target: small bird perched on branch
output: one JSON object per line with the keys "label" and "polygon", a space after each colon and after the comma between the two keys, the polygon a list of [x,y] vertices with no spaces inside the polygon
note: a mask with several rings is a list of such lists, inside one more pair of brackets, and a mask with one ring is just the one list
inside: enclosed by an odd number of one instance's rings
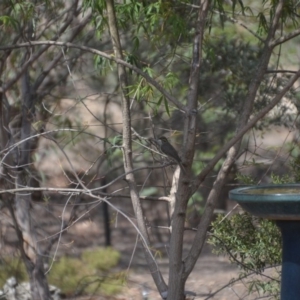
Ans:
{"label": "small bird perched on branch", "polygon": [[171,145],[166,137],[163,136],[155,140],[157,145],[158,145],[161,152],[165,154],[169,157],[175,160],[180,166],[182,170],[186,173],[185,169],[182,164],[182,162],[175,148]]}

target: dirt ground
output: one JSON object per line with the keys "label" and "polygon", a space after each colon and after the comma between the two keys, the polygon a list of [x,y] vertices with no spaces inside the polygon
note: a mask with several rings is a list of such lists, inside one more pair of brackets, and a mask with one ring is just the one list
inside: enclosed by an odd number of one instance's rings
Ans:
{"label": "dirt ground", "polygon": [[[241,280],[232,285],[228,285],[234,278],[238,279],[238,270],[237,266],[229,262],[228,258],[214,255],[210,246],[206,245],[195,267],[186,284],[186,290],[193,292],[198,296],[189,299],[201,300],[208,299],[218,300],[259,299],[257,294],[248,295],[246,286]],[[127,284],[122,293],[116,299],[137,300],[161,300],[150,274],[145,263],[141,249],[139,247],[134,256],[133,261],[131,265]],[[131,244],[127,246],[115,244],[115,247],[121,251],[122,255],[121,266],[127,267],[133,251],[134,240]],[[164,278],[167,283],[168,277],[168,262],[167,258],[160,258],[158,262]],[[147,293],[148,298],[142,298],[143,291]],[[184,247],[186,251],[190,245]],[[217,293],[210,297],[213,293]]]}
{"label": "dirt ground", "polygon": [[[128,270],[128,279],[124,286],[121,294],[111,298],[95,298],[95,300],[106,299],[131,300],[161,300],[151,276],[148,270],[140,244],[136,244],[137,235],[135,230],[129,222],[113,213],[110,218],[116,220],[112,226],[112,246],[121,252],[121,260],[117,270]],[[227,300],[244,299],[246,300],[259,299],[257,294],[248,295],[246,286],[241,280],[229,286],[230,281],[238,278],[238,269],[236,265],[230,263],[228,258],[213,254],[210,245],[205,245],[204,249],[195,267],[186,284],[186,289],[196,294],[198,296],[189,299],[202,300],[206,299],[221,300]],[[85,241],[90,244],[98,237],[98,242],[104,241],[104,234],[103,227],[98,225],[103,219],[97,215],[91,214],[90,219],[79,223],[73,228],[74,232],[79,240],[89,239]],[[161,257],[157,260],[163,276],[167,283],[168,277],[168,242],[166,234],[158,234],[161,230],[155,231],[153,228],[151,236],[155,249],[160,250]],[[194,233],[188,231],[185,237],[184,248],[185,254],[189,249]],[[118,206],[128,215],[132,215],[131,206],[128,201],[129,206],[123,205]],[[158,219],[161,219],[160,208],[151,207]],[[150,223],[157,223],[154,217]],[[143,293],[147,293],[147,297],[143,298]],[[149,218],[152,214],[146,212]],[[216,292],[214,296],[208,297]]]}
{"label": "dirt ground", "polygon": [[[121,252],[121,260],[115,271],[128,271],[128,278],[124,285],[121,293],[113,297],[78,297],[70,299],[110,300],[114,299],[123,300],[161,300],[147,267],[140,244],[136,243],[137,235],[132,225],[123,217],[111,210],[110,215],[112,235],[111,240],[112,246]],[[196,294],[196,298],[188,298],[198,300],[211,299],[216,300],[257,299],[256,295],[247,296],[247,289],[241,281],[231,285],[227,285],[231,280],[238,277],[238,268],[229,262],[227,258],[214,255],[210,246],[206,245],[195,267],[186,284],[186,289]],[[78,221],[61,236],[58,247],[58,255],[65,254],[77,256],[85,249],[104,245],[105,238],[103,220],[102,204],[89,211],[92,206],[82,203],[77,215]],[[60,231],[61,218],[67,219],[70,214],[70,206],[65,206],[66,202],[58,199],[54,205],[39,203],[35,204],[32,209],[33,216],[41,236],[48,237]],[[150,237],[157,252],[158,263],[166,282],[168,278],[168,235],[162,230],[157,230],[153,228]],[[146,216],[150,224],[158,224],[162,221],[164,208],[146,205]],[[4,230],[4,218],[2,218],[2,244],[12,248],[17,243],[12,230],[9,226]],[[123,212],[132,217],[131,203],[127,200],[127,202],[116,204]],[[194,232],[186,233],[183,249],[187,254]],[[147,297],[143,298],[143,293],[147,293]],[[211,294],[217,292],[214,296],[209,298]],[[222,291],[216,292],[223,287]]]}
{"label": "dirt ground", "polygon": [[[186,287],[187,291],[195,292],[197,297],[188,299],[206,299],[211,294],[229,283],[231,279],[238,277],[237,268],[229,263],[227,259],[221,257],[217,257],[211,253],[210,248],[206,247],[189,279],[188,279]],[[153,281],[145,266],[131,268],[128,285],[124,290],[126,297],[122,298],[120,294],[120,299],[132,299],[142,300],[142,291],[148,291],[148,300],[159,300],[161,299],[155,288]],[[240,284],[233,287],[228,287],[223,290],[210,299],[226,300],[227,299],[251,299],[246,297],[246,290],[242,284]],[[167,260],[161,262],[160,266],[164,277],[167,281],[168,275],[168,271]]]}

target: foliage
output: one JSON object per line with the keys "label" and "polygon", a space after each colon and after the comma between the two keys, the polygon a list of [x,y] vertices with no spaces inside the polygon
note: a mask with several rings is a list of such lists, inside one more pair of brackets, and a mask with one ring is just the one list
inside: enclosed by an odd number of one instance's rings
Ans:
{"label": "foliage", "polygon": [[[212,234],[209,239],[209,243],[213,244],[215,253],[219,255],[224,254],[228,256],[231,262],[238,264],[241,269],[240,277],[248,276],[249,280],[247,281],[249,293],[256,291],[265,295],[279,299],[279,291],[280,271],[276,268],[274,268],[274,273],[272,278],[266,278],[258,276],[254,277],[249,275],[260,274],[267,268],[275,267],[281,264],[281,236],[280,231],[277,226],[273,222],[266,219],[260,219],[245,212],[235,214],[229,218],[219,215],[216,220],[212,223]],[[292,170],[291,174],[285,174],[281,176],[271,173],[271,179],[273,184],[283,184],[299,182],[300,174],[299,159],[298,157],[291,160],[290,165]],[[238,174],[237,179],[244,184],[249,185],[255,184],[253,178],[249,176]]]}
{"label": "foliage", "polygon": [[101,248],[97,249],[87,250],[82,253],[82,261],[90,268],[94,268],[96,272],[97,271],[107,271],[115,266],[118,262],[120,258],[120,253],[112,248],[110,247],[106,247],[108,248]]}
{"label": "foliage", "polygon": [[[210,177],[219,180],[206,186],[222,187],[226,176],[215,176],[222,166],[230,169],[238,154],[226,161],[227,142],[268,106],[291,77],[290,72],[276,72],[286,67],[282,59],[284,52],[279,44],[274,49],[271,45],[299,27],[299,1],[282,1],[283,9],[277,25],[274,19],[279,1],[210,1],[207,12],[191,1],[129,0],[113,2],[121,46],[118,56],[148,75],[144,77],[129,68],[117,79],[115,56],[110,38],[113,34],[109,20],[108,1],[101,0],[63,1],[59,0],[34,2],[25,0],[3,0],[0,5],[0,39],[2,45],[24,44],[15,49],[2,47],[0,68],[8,102],[7,121],[2,127],[5,136],[9,137],[9,143],[2,144],[1,159],[10,158],[8,146],[18,142],[10,127],[15,116],[11,111],[22,112],[21,124],[16,129],[28,138],[37,133],[42,141],[38,150],[16,148],[16,152],[31,154],[41,158],[34,163],[47,162],[50,157],[55,157],[51,176],[60,179],[56,174],[60,173],[71,181],[75,174],[84,174],[107,182],[105,191],[98,187],[90,191],[82,185],[83,191],[79,193],[98,201],[114,192],[126,193],[127,198],[137,191],[157,198],[162,190],[167,191],[171,181],[156,175],[157,168],[150,169],[149,159],[156,160],[145,141],[149,136],[169,133],[181,137],[184,133],[184,156],[196,174],[194,182],[183,189],[182,177],[170,191],[187,191],[169,207],[187,207],[188,211],[173,214],[172,223],[181,230],[172,230],[171,243],[183,237],[184,225],[182,218],[193,207],[200,211],[205,198],[201,184]],[[233,250],[232,258],[241,261],[243,272],[262,271],[271,263],[262,253],[277,246],[264,239],[273,234],[272,225],[245,215],[237,215],[214,224],[216,246],[218,230],[229,248]],[[92,293],[99,286],[103,287],[106,282],[105,273],[118,261],[118,255],[101,251],[96,253],[86,252],[80,260],[64,257],[54,264],[49,278],[64,284],[67,294],[78,287],[77,293],[87,290]],[[288,106],[284,103],[277,106],[277,112],[266,116],[254,126],[262,131],[274,124],[290,126],[296,118],[288,112]],[[122,161],[122,155],[127,153],[136,170],[127,173],[138,172],[134,183],[116,173],[131,165],[131,161]],[[121,121],[120,88],[129,92],[130,111]],[[276,293],[276,287],[271,283],[252,282],[250,289],[262,289],[264,293]],[[27,118],[25,100],[29,90],[36,103],[36,113]],[[19,160],[3,166],[8,170],[6,184],[13,185],[14,170]],[[76,205],[64,225],[71,226],[82,205]],[[148,228],[141,208],[140,214],[135,211],[139,227]],[[273,173],[272,180],[277,183],[290,181],[290,176],[280,177]],[[256,180],[239,173],[238,180],[252,184]],[[99,48],[107,57],[93,56],[84,51],[90,47],[94,55]],[[37,128],[29,123],[27,130],[20,128],[32,118],[37,118]],[[120,139],[122,127],[136,133]],[[221,191],[214,192],[207,207],[211,208]],[[208,209],[208,217],[202,219],[206,231],[212,209]],[[68,190],[70,205],[78,194]],[[161,88],[160,92],[148,82],[151,77]],[[49,40],[59,42],[60,46],[44,45]],[[176,252],[180,242],[171,248],[170,258]],[[103,266],[102,258],[111,255],[110,262]],[[92,78],[95,82],[93,90],[87,87]],[[81,105],[88,112],[83,115],[81,110],[74,110]],[[191,263],[185,265],[194,266],[194,257],[186,257]],[[285,41],[291,41],[299,34],[295,32]],[[136,144],[131,148],[128,142],[132,136]],[[31,211],[24,211],[31,225]],[[170,279],[174,274],[174,266],[170,264]],[[194,239],[193,250],[202,242]],[[51,162],[43,165],[44,170],[49,170]],[[58,130],[53,134],[44,133],[54,128]],[[174,200],[179,194],[174,193],[168,197]],[[50,155],[49,147],[53,147],[55,155]],[[297,172],[297,160],[291,166]],[[15,207],[20,208],[21,201],[15,201]],[[221,153],[214,162],[213,158],[221,149]],[[295,95],[291,88],[287,98]],[[85,97],[90,97],[92,101],[86,104]],[[174,264],[183,263],[181,256]],[[206,15],[199,22],[200,13]],[[91,126],[98,126],[92,134]],[[24,168],[33,163],[29,159]],[[172,284],[176,289],[184,285]],[[71,168],[73,177],[67,174]],[[46,205],[52,205],[50,197]],[[171,94],[176,101],[168,99]],[[31,226],[20,226],[21,230]],[[95,92],[100,98],[93,98]],[[36,236],[29,231],[28,236]],[[160,273],[155,271],[153,277]]]}
{"label": "foliage", "polygon": [[251,175],[247,175],[239,173],[236,174],[236,179],[240,182],[246,185],[254,185],[255,183],[255,182]]}
{"label": "foliage", "polygon": [[12,276],[16,278],[19,283],[28,279],[28,276],[24,265],[20,258],[16,258],[7,256],[1,256],[0,263],[0,287],[1,289],[6,282],[8,278],[12,277]]}
{"label": "foliage", "polygon": [[275,275],[271,277],[258,276],[253,278],[249,275],[258,274],[263,274],[264,270],[271,267],[278,266],[281,262],[281,238],[280,231],[274,223],[268,220],[255,217],[247,213],[238,213],[229,218],[225,218],[220,214],[212,224],[212,233],[208,242],[214,246],[214,252],[218,254],[226,254],[229,258],[231,262],[237,263],[241,270],[240,277],[250,276],[247,282],[249,293],[255,290],[265,295],[273,295],[277,295],[272,293],[279,291],[279,279],[280,275],[279,270],[275,267]]}
{"label": "foliage", "polygon": [[[252,6],[246,1],[233,1],[232,6],[223,1],[213,1],[208,24],[210,31],[205,34],[202,52],[203,58],[199,80],[199,107],[203,107],[199,119],[201,134],[196,144],[197,151],[193,168],[197,172],[203,168],[197,161],[209,161],[215,154],[234,133],[234,126],[237,115],[241,113],[242,105],[248,92],[248,88],[260,62],[264,45],[252,32],[238,29],[237,22],[242,22],[254,32],[258,32],[264,39],[274,13],[275,2],[256,3]],[[194,33],[192,20],[196,17],[196,10],[191,7],[187,1],[166,1],[125,1],[115,6],[120,32],[128,39],[124,44],[124,58],[133,57],[132,63],[157,81],[184,103],[187,88],[192,50],[191,37]],[[174,107],[151,85],[143,78],[131,72],[129,94],[133,99],[144,103],[151,112],[160,116],[175,118]],[[281,88],[288,78],[287,74],[273,75],[266,75],[262,83],[254,105],[256,112],[266,106],[270,100]],[[106,20],[105,1],[101,0],[95,1],[85,0],[84,4],[86,9],[92,8],[94,20],[101,17]],[[282,21],[290,24],[291,28],[296,28],[294,11],[298,8],[293,1],[287,1]],[[287,115],[283,106],[278,115],[263,121],[257,125],[259,129],[282,122]],[[107,63],[102,58],[98,58],[97,70],[103,70]],[[182,131],[178,123],[169,129]],[[97,32],[104,32],[107,20]],[[274,70],[278,63],[277,56],[274,56]],[[215,167],[216,172],[220,167],[222,160]],[[164,35],[163,44],[160,36]],[[290,124],[291,120],[285,123]]]}
{"label": "foliage", "polygon": [[[82,253],[81,258],[75,258],[66,256],[62,256],[58,261],[54,262],[48,277],[49,283],[60,288],[62,292],[68,295],[75,294],[95,294],[99,293],[107,295],[113,295],[120,291],[124,280],[124,275],[121,273],[112,273],[111,269],[117,265],[120,257],[120,253],[112,248],[99,248],[97,249],[87,250]],[[0,286],[4,285],[7,279],[13,276],[17,279],[17,282],[22,282],[28,280],[28,276],[23,263],[19,258],[2,257],[0,265]]]}
{"label": "foliage", "polygon": [[88,268],[84,265],[80,259],[63,256],[56,262],[54,264],[49,275],[49,283],[61,288],[64,293],[68,294],[72,294],[76,289],[82,277],[86,276],[88,273]]}
{"label": "foliage", "polygon": [[229,218],[224,218],[220,214],[212,224],[213,234],[210,239],[210,242],[214,245],[219,247],[215,250],[217,254],[230,252],[230,259],[234,262],[239,262],[241,268],[245,271],[251,271],[260,272],[264,270],[267,266],[279,264],[281,261],[281,253],[280,249],[281,245],[281,238],[279,229],[270,221],[252,216],[247,213],[238,213]]}
{"label": "foliage", "polygon": [[111,274],[110,270],[117,265],[121,254],[112,248],[99,248],[99,249],[83,251],[81,259],[64,256],[54,263],[49,275],[49,283],[59,287],[65,294],[83,294],[90,293],[94,294],[99,292],[103,294],[110,295],[114,294],[120,291],[121,285],[123,281],[123,274]]}
{"label": "foliage", "polygon": [[291,160],[290,164],[292,171],[292,172],[294,178],[294,182],[299,183],[300,181],[300,155],[297,156],[293,159]]}

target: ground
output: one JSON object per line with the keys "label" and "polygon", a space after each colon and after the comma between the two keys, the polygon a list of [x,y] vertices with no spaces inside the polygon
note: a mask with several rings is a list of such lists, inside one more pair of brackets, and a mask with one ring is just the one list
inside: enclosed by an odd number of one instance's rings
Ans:
{"label": "ground", "polygon": [[[112,234],[111,238],[112,246],[121,253],[121,260],[114,272],[126,271],[128,276],[121,293],[113,297],[72,297],[68,299],[113,300],[161,300],[147,267],[140,243],[136,243],[137,239],[136,231],[126,219],[110,209],[110,215]],[[247,289],[242,281],[229,285],[230,281],[234,278],[238,278],[238,269],[236,265],[230,263],[227,257],[213,255],[211,246],[206,245],[186,285],[186,290],[196,293],[195,299],[200,300],[208,299],[219,300],[228,300],[243,299],[247,300],[258,299],[255,294],[247,295]],[[101,203],[90,210],[93,205],[82,202],[77,214],[78,220],[66,231],[62,235],[57,250],[57,255],[65,254],[73,256],[79,256],[83,249],[104,246],[104,230]],[[70,206],[64,206],[67,202],[58,196],[54,204],[40,203],[34,204],[32,210],[33,215],[41,234],[46,238],[60,231],[61,218],[67,219],[70,214]],[[157,255],[159,266],[167,283],[168,269],[168,235],[164,231],[152,229],[151,234],[154,248],[160,251]],[[5,231],[2,223],[2,242],[9,248],[15,245],[16,240],[13,236],[13,231],[7,222]],[[159,219],[163,218],[159,213],[160,209],[151,205],[146,206],[146,214],[151,223],[155,223],[154,215]],[[117,206],[125,212],[128,216],[132,216],[130,200],[127,200]],[[187,232],[184,242],[184,251],[187,252],[191,244],[193,232]],[[143,293],[147,294],[149,298],[143,298]],[[208,296],[217,292],[212,298]],[[217,291],[223,287],[222,291]],[[57,245],[53,247],[54,251]]]}
{"label": "ground", "polygon": [[[110,218],[114,220],[112,228],[112,246],[121,252],[121,260],[117,270],[124,270],[128,272],[128,277],[121,294],[113,298],[96,298],[94,299],[143,300],[161,300],[151,276],[148,270],[140,244],[136,244],[137,237],[136,232],[132,225],[122,217],[113,213]],[[202,253],[194,269],[187,282],[186,289],[193,292],[197,295],[194,299],[201,300],[207,299],[218,300],[257,299],[258,295],[254,294],[248,295],[247,289],[243,281],[239,281],[232,285],[229,285],[230,281],[238,278],[239,270],[237,266],[229,262],[229,258],[222,256],[218,256],[213,254],[211,246],[206,244]],[[100,219],[99,215],[96,217],[91,214],[90,219],[79,223],[75,227],[77,239],[81,240],[85,239],[88,244],[95,244],[95,239],[104,241],[104,235],[103,226],[99,226]],[[162,256],[157,255],[159,266],[164,277],[167,283],[168,272],[167,245],[166,235],[157,236],[157,232],[153,228],[152,235],[152,239],[156,241],[154,244],[155,248],[161,251]],[[131,205],[128,200],[123,204],[118,207],[128,215],[132,217]],[[186,235],[185,239],[184,250],[188,252],[193,233],[191,232]],[[218,292],[212,298],[207,298],[214,292]],[[147,293],[148,298],[143,298],[143,293]],[[159,209],[151,208],[158,214]],[[217,291],[223,287],[222,291]]]}

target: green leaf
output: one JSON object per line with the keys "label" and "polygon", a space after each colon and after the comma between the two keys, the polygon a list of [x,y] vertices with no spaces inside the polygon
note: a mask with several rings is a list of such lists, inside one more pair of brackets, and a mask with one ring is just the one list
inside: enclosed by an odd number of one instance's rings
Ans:
{"label": "green leaf", "polygon": [[168,102],[164,96],[163,97],[164,103],[166,111],[169,117],[172,116],[170,114]]}
{"label": "green leaf", "polygon": [[120,146],[122,142],[122,136],[120,135],[118,135],[114,137],[112,141],[112,145],[115,146]]}
{"label": "green leaf", "polygon": [[139,38],[136,36],[135,35],[132,39],[133,47],[133,51],[134,51],[138,50],[140,42],[139,43]]}
{"label": "green leaf", "polygon": [[18,24],[17,20],[12,17],[4,15],[5,16],[0,16],[0,24],[2,23],[4,26],[9,27],[11,26],[12,27],[17,30],[18,28]]}

